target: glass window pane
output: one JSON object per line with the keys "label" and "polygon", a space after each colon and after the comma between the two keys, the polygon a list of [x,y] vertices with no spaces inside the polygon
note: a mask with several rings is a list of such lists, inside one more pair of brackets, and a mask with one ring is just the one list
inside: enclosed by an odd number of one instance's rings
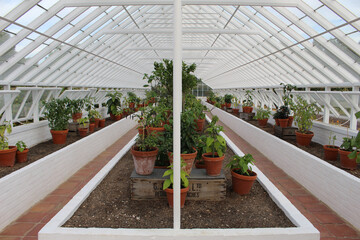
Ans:
{"label": "glass window pane", "polygon": [[15,21],[18,23],[26,26],[38,17],[43,13],[46,11],[40,7],[35,5],[34,7],[33,7],[18,19]]}
{"label": "glass window pane", "polygon": [[37,31],[42,32],[40,33],[45,33],[48,29],[55,25],[56,23],[60,21],[60,18],[56,16],[54,16],[38,28],[37,27]]}
{"label": "glass window pane", "polygon": [[4,17],[5,16],[15,8],[21,3],[24,1],[22,0],[0,0],[0,16]]}
{"label": "glass window pane", "polygon": [[43,7],[43,8],[48,9],[50,8],[58,2],[58,0],[43,0],[38,3],[38,4]]}
{"label": "glass window pane", "polygon": [[356,0],[336,0],[345,7],[355,15],[358,17],[360,16],[360,1]]}
{"label": "glass window pane", "polygon": [[74,7],[67,7],[65,8],[56,14],[60,17],[63,18],[66,16],[76,8]]}
{"label": "glass window pane", "polygon": [[336,26],[340,25],[345,23],[346,22],[331,10],[328,7],[324,6],[320,8],[316,11],[316,12],[320,14],[329,21]]}

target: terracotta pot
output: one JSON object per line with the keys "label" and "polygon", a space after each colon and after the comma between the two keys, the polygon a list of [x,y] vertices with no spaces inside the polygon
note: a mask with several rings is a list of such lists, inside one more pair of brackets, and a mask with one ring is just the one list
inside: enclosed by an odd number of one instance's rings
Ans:
{"label": "terracotta pot", "polygon": [[195,162],[195,167],[199,169],[205,169],[206,167],[204,162],[203,161],[199,161],[199,160]]}
{"label": "terracotta pot", "polygon": [[282,128],[286,128],[288,125],[288,123],[289,119],[278,119],[280,127]]}
{"label": "terracotta pot", "polygon": [[330,145],[325,145],[323,146],[324,150],[324,159],[327,160],[332,161],[336,161],[337,159],[339,147],[338,146]]}
{"label": "terracotta pot", "polygon": [[341,168],[352,170],[355,170],[357,167],[356,159],[357,158],[353,159],[348,158],[348,155],[352,152],[350,151],[346,151],[339,149],[338,151],[340,155],[340,158]]}
{"label": "terracotta pot", "polygon": [[16,154],[17,149],[16,146],[9,146],[9,149],[4,150],[0,150],[0,167],[10,167],[14,166],[15,162]]}
{"label": "terracotta pot", "polygon": [[122,116],[122,114],[118,114],[120,115],[114,115],[114,120],[117,121],[121,120]]}
{"label": "terracotta pot", "polygon": [[258,123],[260,127],[266,127],[268,120],[269,119],[258,119]]}
{"label": "terracotta pot", "polygon": [[296,140],[297,144],[299,144],[301,146],[309,146],[311,142],[311,140],[314,135],[314,133],[309,131],[309,132],[305,134],[303,133],[301,133],[297,131],[295,131],[296,136]]}
{"label": "terracotta pot", "polygon": [[235,108],[233,108],[233,114],[239,114],[239,109]]}
{"label": "terracotta pot", "polygon": [[225,153],[222,157],[218,157],[217,153],[215,153],[215,157],[212,157],[212,153],[205,153],[203,154],[202,155],[202,159],[204,160],[206,168],[207,175],[212,176],[218,176],[221,174],[222,164],[225,157]]}
{"label": "terracotta pot", "polygon": [[110,118],[111,120],[115,120],[115,115],[111,113],[110,114]]}
{"label": "terracotta pot", "polygon": [[241,107],[243,108],[243,112],[246,113],[252,113],[253,109],[253,107],[245,106]]}
{"label": "terracotta pot", "polygon": [[[194,153],[186,154],[180,154],[182,159],[183,159],[186,164],[182,169],[188,173],[190,175],[194,162],[198,152],[197,151],[194,147],[195,152]],[[170,162],[171,165],[173,161],[173,154],[174,153],[170,152],[168,154]]]}
{"label": "terracotta pot", "polygon": [[224,109],[226,105],[227,104],[221,104],[221,109]]}
{"label": "terracotta pot", "polygon": [[30,149],[25,148],[22,152],[18,151],[16,151],[16,162],[22,163],[27,161],[27,157],[29,150]]}
{"label": "terracotta pot", "polygon": [[280,123],[278,118],[275,119],[276,126],[280,126]]}
{"label": "terracotta pot", "polygon": [[148,127],[147,135],[148,134],[155,134],[155,135],[160,132],[164,132],[165,130],[165,128],[163,127]]}
{"label": "terracotta pot", "polygon": [[67,135],[69,130],[68,129],[66,130],[50,130],[50,131],[52,135],[53,143],[56,144],[64,144],[66,143]]}
{"label": "terracotta pot", "polygon": [[231,108],[231,103],[225,103],[226,107],[227,108]]}
{"label": "terracotta pot", "polygon": [[80,136],[81,137],[85,137],[87,135],[88,129],[89,128],[78,128],[78,132]]}
{"label": "terracotta pot", "polygon": [[293,116],[289,116],[289,119],[287,127],[288,125],[288,127],[292,127],[292,125],[294,118]]}
{"label": "terracotta pot", "polygon": [[74,123],[77,123],[77,120],[81,118],[82,117],[82,113],[74,113],[73,115],[72,113],[72,118]]}
{"label": "terracotta pot", "polygon": [[133,159],[135,167],[135,170],[138,175],[148,175],[152,174],[157,156],[158,152],[158,148],[154,148],[150,151],[142,152],[144,151],[138,151],[138,147],[134,146],[131,148],[131,152]]}
{"label": "terracotta pot", "polygon": [[195,121],[197,125],[196,131],[198,132],[202,132],[204,127],[205,119],[196,119]]}
{"label": "terracotta pot", "polygon": [[129,108],[133,108],[131,109],[135,108],[135,103],[134,102],[130,102],[129,104]]}
{"label": "terracotta pot", "polygon": [[137,108],[141,108],[144,107],[144,104],[139,104],[138,103]]}
{"label": "terracotta pot", "polygon": [[99,119],[98,118],[92,119],[94,118],[90,119],[90,122],[94,124],[95,124],[95,128],[98,128],[99,126]]}
{"label": "terracotta pot", "polygon": [[[168,203],[171,208],[173,208],[173,189],[168,188],[166,189],[165,190],[167,197]],[[187,194],[187,193],[189,190],[189,186],[186,188],[181,188],[181,199],[180,204],[181,202],[181,208],[185,207],[184,206]]]}
{"label": "terracotta pot", "polygon": [[94,132],[95,128],[95,123],[90,123],[89,126],[89,131],[90,133]]}
{"label": "terracotta pot", "polygon": [[99,119],[99,128],[101,128],[105,127],[105,119]]}
{"label": "terracotta pot", "polygon": [[253,185],[253,184],[257,177],[257,175],[255,172],[249,171],[250,175],[250,176],[241,175],[234,172],[235,169],[231,171],[232,179],[232,185],[233,191],[241,195],[244,195],[249,193]]}

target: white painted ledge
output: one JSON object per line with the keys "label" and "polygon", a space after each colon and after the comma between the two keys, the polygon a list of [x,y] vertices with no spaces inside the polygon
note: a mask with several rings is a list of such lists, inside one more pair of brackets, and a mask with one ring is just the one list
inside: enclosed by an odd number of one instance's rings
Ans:
{"label": "white painted ledge", "polygon": [[315,196],[327,205],[339,215],[352,224],[355,228],[360,229],[360,203],[359,199],[360,193],[360,179],[330,164],[325,161],[306,152],[293,145],[286,142],[281,139],[270,134],[220,109],[215,108],[207,103],[203,102],[209,109],[213,109],[212,113],[218,116],[220,120],[240,136],[261,152],[265,156],[273,162],[308,190]]}
{"label": "white painted ledge", "polygon": [[112,124],[70,145],[43,158],[0,179],[0,231],[14,220],[20,216],[35,204],[54,190],[76,172],[124,135],[124,134],[137,125],[136,121],[126,118]]}
{"label": "white painted ledge", "polygon": [[[178,230],[170,229],[126,229],[122,228],[118,229],[102,228],[69,228],[61,227],[76,211],[91,193],[106,176],[121,158],[131,147],[134,143],[134,138],[77,194],[73,198],[39,233],[39,240],[113,240],[117,239],[128,240],[141,240],[145,239],[162,240],[174,239],[175,240],[196,240],[268,240],[320,240],[320,233],[312,225],[291,203],[265,176],[257,167],[252,168],[258,173],[258,180],[274,201],[286,214],[296,227],[288,228],[255,228],[251,229],[247,228],[241,229],[182,229]],[[227,142],[236,154],[243,154],[225,135]]]}

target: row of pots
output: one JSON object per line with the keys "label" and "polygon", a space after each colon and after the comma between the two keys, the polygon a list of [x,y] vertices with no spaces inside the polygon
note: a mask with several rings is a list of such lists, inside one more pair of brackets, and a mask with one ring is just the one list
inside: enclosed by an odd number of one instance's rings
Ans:
{"label": "row of pots", "polygon": [[325,145],[323,146],[324,150],[324,159],[330,161],[336,161],[339,153],[340,157],[340,162],[341,168],[350,170],[354,170],[357,169],[357,165],[356,158],[355,159],[351,159],[347,156],[352,152],[350,151],[346,151],[341,149],[337,146],[331,145]]}
{"label": "row of pots", "polygon": [[18,151],[16,146],[9,146],[9,149],[3,150],[0,151],[0,167],[13,167],[15,164],[15,162],[22,163],[27,161],[27,156],[29,149],[25,148],[22,152]]}

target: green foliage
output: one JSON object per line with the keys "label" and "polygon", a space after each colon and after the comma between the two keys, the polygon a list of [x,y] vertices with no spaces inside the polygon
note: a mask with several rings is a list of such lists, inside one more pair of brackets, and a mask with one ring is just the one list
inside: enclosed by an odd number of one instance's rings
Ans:
{"label": "green foliage", "polygon": [[243,100],[243,106],[248,107],[252,107],[253,105],[253,101],[252,90],[246,90],[245,96],[245,100]]}
{"label": "green foliage", "polygon": [[273,117],[275,119],[285,119],[289,118],[290,110],[288,106],[282,105],[284,106],[282,106],[278,109],[277,110],[274,114]]}
{"label": "green foliage", "polygon": [[128,95],[127,99],[129,103],[132,102],[137,102],[137,97],[135,93],[131,92],[127,92],[127,97]]}
{"label": "green foliage", "polygon": [[187,154],[188,153],[193,153],[194,151],[193,149],[196,145],[197,140],[199,135],[196,129],[195,114],[192,109],[186,109],[181,115],[181,153]]}
{"label": "green foliage", "polygon": [[4,121],[2,125],[0,125],[0,150],[5,150],[9,149],[8,144],[8,139],[5,135],[6,131],[9,135],[12,131],[12,127],[9,121]]}
{"label": "green foliage", "polygon": [[96,118],[100,119],[102,117],[100,113],[96,110],[94,109],[90,109],[88,115],[89,119],[98,119]]}
{"label": "green foliage", "polygon": [[[154,148],[158,146],[158,139],[154,132],[151,134],[150,135],[148,131],[148,134],[139,134],[136,139],[135,142],[136,147],[138,147],[138,151],[144,151],[142,152],[152,151],[153,149]],[[161,133],[156,133],[159,134]]]}
{"label": "green foliage", "polygon": [[23,152],[27,147],[27,145],[22,141],[18,141],[16,144],[17,149],[19,152]]}
{"label": "green foliage", "polygon": [[225,94],[224,99],[225,103],[231,103],[232,98],[233,100],[233,95],[229,94]]}
{"label": "green foliage", "polygon": [[[172,187],[174,182],[173,181],[173,174],[174,176],[173,168],[173,164],[169,165],[170,169],[164,172],[163,177],[169,176],[169,178],[164,181],[163,186],[163,190],[164,190],[170,187],[171,189]],[[184,188],[188,187],[189,183],[188,179],[187,177],[189,176],[187,172],[183,170],[183,167],[187,166],[183,159],[181,159],[181,170],[180,174],[181,180],[181,184],[182,188]]]}
{"label": "green foliage", "polygon": [[[330,131],[329,138],[329,145],[334,145],[333,146],[335,145],[335,140],[337,139],[336,135],[335,134],[334,136],[332,131]],[[331,143],[332,140],[332,144]]]}
{"label": "green foliage", "polygon": [[353,149],[352,150],[351,138],[347,137],[344,137],[343,140],[343,142],[341,146],[340,147],[342,150],[347,151],[352,151]]}
{"label": "green foliage", "polygon": [[185,109],[191,109],[195,115],[195,119],[204,119],[205,117],[204,111],[207,110],[206,106],[202,105],[200,100],[195,97],[194,95],[190,94],[189,93],[186,97],[185,105]]}
{"label": "green foliage", "polygon": [[206,142],[206,152],[212,153],[212,157],[215,157],[215,152],[217,152],[219,157],[223,156],[223,155],[226,150],[226,142],[224,138],[220,135],[220,132],[223,131],[223,127],[221,126],[216,125],[216,123],[219,119],[215,114],[212,119],[211,123],[210,123],[205,131],[206,135],[207,135]]}
{"label": "green foliage", "polygon": [[68,121],[71,117],[71,114],[72,110],[70,106],[70,101],[67,97],[63,99],[53,99],[47,102],[43,102],[44,108],[45,108],[44,113],[45,118],[49,121],[49,125],[50,129],[55,130],[64,130],[68,129]]}
{"label": "green foliage", "polygon": [[294,85],[281,83],[280,85],[283,85],[283,97],[284,105],[286,106],[290,106],[291,110],[292,109],[293,103],[293,95],[291,93],[292,90],[297,90],[297,87]]}
{"label": "green foliage", "polygon": [[76,121],[79,123],[79,127],[82,128],[87,128],[88,126],[89,121],[88,117],[84,117],[86,118],[81,118]]}
{"label": "green foliage", "polygon": [[85,104],[85,99],[72,99],[74,100],[69,100],[69,106],[71,110],[71,114],[80,113],[81,113],[83,108],[84,108]]}
{"label": "green foliage", "polygon": [[232,160],[226,165],[226,167],[232,169],[230,170],[236,169],[236,171],[235,172],[242,175],[249,175],[249,174],[248,170],[252,171],[252,169],[251,165],[254,165],[255,160],[251,154],[245,154],[245,155],[241,157],[237,155],[233,156]]}
{"label": "green foliage", "polygon": [[119,111],[121,110],[121,99],[122,93],[121,93],[117,91],[113,92],[110,92],[105,96],[109,98],[106,103],[106,104],[108,108],[108,113],[111,113],[115,115],[119,115]]}
{"label": "green foliage", "polygon": [[[360,132],[358,132],[356,136],[351,138],[343,138],[343,143],[341,146],[342,149],[346,151],[352,151],[348,156],[349,159],[356,159],[356,163],[360,163],[360,156],[358,153],[360,150]],[[358,120],[360,117],[360,111],[355,114],[355,115]]]}
{"label": "green foliage", "polygon": [[269,118],[271,114],[270,110],[266,109],[258,108],[256,112],[256,116],[255,114],[254,119],[258,119],[260,120],[267,119]]}
{"label": "green foliage", "polygon": [[294,120],[295,120],[299,130],[299,132],[304,133],[306,133],[312,128],[313,122],[320,110],[320,108],[314,103],[309,104],[306,100],[299,96],[296,103],[293,108],[294,114]]}

